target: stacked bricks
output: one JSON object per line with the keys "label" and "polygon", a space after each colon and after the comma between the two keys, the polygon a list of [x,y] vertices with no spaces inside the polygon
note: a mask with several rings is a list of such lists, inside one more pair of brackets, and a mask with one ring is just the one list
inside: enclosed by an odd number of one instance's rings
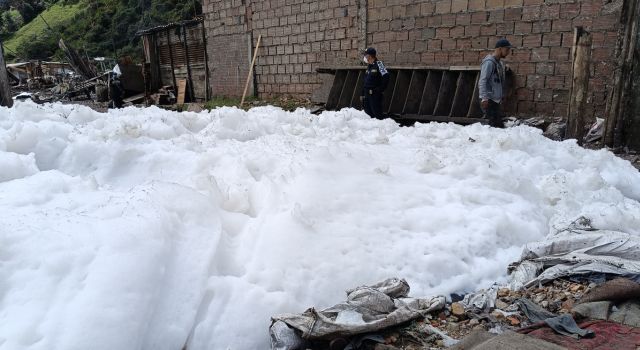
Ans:
{"label": "stacked bricks", "polygon": [[[506,112],[523,116],[566,116],[571,80],[571,50],[574,26],[582,26],[593,34],[593,61],[586,118],[603,115],[606,97],[611,88],[615,58],[614,54],[620,15],[620,0],[614,0],[605,4],[604,0],[442,0],[420,1],[398,0],[368,0],[367,42],[378,49],[380,58],[388,65],[423,66],[479,65],[483,57],[490,53],[496,40],[506,36],[517,48],[506,62],[514,73],[513,89]],[[307,1],[303,0],[205,0],[203,6],[208,34],[210,67],[214,94],[230,94],[237,70],[246,77],[248,66],[248,32],[252,32],[254,42],[261,33],[263,40],[256,66],[258,92],[263,96],[288,95],[307,97],[321,84],[316,68],[323,66],[342,66],[358,64],[360,59],[358,24],[358,0]]]}

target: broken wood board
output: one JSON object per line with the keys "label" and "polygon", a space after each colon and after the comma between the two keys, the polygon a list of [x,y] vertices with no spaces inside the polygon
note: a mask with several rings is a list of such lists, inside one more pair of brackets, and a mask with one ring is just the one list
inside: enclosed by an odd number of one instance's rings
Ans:
{"label": "broken wood board", "polygon": [[184,104],[185,100],[186,88],[187,84],[187,80],[183,79],[181,79],[177,81],[178,88],[177,86],[178,93],[177,100],[177,104]]}

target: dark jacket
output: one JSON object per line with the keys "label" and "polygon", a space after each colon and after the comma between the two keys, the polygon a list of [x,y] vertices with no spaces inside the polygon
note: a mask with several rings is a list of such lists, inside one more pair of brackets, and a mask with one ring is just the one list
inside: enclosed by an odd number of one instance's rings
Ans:
{"label": "dark jacket", "polygon": [[375,93],[382,93],[386,88],[389,82],[389,73],[386,69],[382,61],[376,60],[373,63],[368,65],[364,80],[363,95],[369,95],[369,90]]}

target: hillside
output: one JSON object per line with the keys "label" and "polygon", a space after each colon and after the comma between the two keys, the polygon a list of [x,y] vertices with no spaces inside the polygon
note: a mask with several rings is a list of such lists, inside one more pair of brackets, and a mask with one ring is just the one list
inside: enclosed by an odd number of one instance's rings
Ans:
{"label": "hillside", "polygon": [[[18,61],[34,59],[55,60],[63,59],[57,44],[60,38],[91,56],[103,56],[110,57],[131,56],[135,59],[141,56],[140,40],[134,35],[139,30],[175,21],[192,18],[201,12],[200,1],[158,0],[137,1],[123,0],[60,0],[47,3],[40,12],[30,14],[31,19],[14,32],[4,33],[7,59],[11,61]],[[5,17],[4,12],[15,11],[13,7],[2,10],[0,18]]]}
{"label": "hillside", "polygon": [[84,7],[81,3],[70,5],[65,5],[57,3],[40,13],[40,15],[22,27],[12,36],[5,43],[5,47],[9,52],[18,53],[21,47],[25,45],[25,42],[36,40],[45,36],[57,36],[50,28],[56,28],[66,25],[83,11]]}

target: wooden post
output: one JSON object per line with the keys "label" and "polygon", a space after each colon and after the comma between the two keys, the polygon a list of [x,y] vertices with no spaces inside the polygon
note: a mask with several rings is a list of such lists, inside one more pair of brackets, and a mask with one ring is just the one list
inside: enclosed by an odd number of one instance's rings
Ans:
{"label": "wooden post", "polygon": [[574,39],[572,51],[572,82],[570,96],[568,113],[567,138],[572,138],[577,139],[579,145],[582,145],[584,134],[584,116],[588,95],[588,86],[590,73],[592,37],[590,33],[586,31],[581,27],[574,28]]}
{"label": "wooden post", "polygon": [[2,43],[0,41],[0,105],[8,107],[13,107],[13,101],[9,84],[7,71],[5,62],[4,57],[4,51]]}
{"label": "wooden post", "polygon": [[623,132],[625,120],[632,112],[629,105],[637,93],[634,89],[633,79],[634,71],[634,59],[638,57],[635,55],[638,32],[638,18],[640,15],[640,6],[638,6],[638,1],[630,0],[632,1],[624,1],[621,13],[618,34],[618,38],[614,55],[617,59],[615,72],[613,78],[613,87],[607,98],[603,139],[603,146],[617,148],[621,147],[623,142]]}
{"label": "wooden post", "polygon": [[261,40],[261,35],[259,35],[254,53],[249,72],[247,78],[243,94],[240,105],[240,107],[243,105],[246,95],[249,83],[253,72],[253,68],[255,64],[256,59]]}

